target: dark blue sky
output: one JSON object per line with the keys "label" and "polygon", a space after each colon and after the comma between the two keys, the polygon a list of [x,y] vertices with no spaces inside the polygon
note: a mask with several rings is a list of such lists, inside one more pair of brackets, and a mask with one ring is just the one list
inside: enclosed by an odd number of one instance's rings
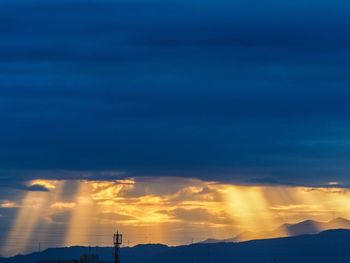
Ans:
{"label": "dark blue sky", "polygon": [[0,4],[0,168],[1,184],[14,185],[31,178],[110,178],[122,172],[124,176],[181,176],[237,182],[305,184],[321,185],[331,181],[349,184],[350,130],[349,118],[350,78],[350,26],[348,1],[222,1],[144,1],[140,0],[60,1],[36,1],[2,0]]}

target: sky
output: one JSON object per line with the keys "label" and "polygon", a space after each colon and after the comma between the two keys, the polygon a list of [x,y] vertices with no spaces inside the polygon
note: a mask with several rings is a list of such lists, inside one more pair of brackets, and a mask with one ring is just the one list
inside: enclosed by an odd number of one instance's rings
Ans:
{"label": "sky", "polygon": [[[57,231],[63,235],[51,245],[108,242],[108,236],[101,241],[91,241],[91,237],[108,235],[117,224],[130,238],[132,244],[151,242],[174,244],[188,243],[193,239],[233,235],[242,231],[276,227],[281,223],[311,218],[329,220],[336,214],[346,216],[344,209],[350,184],[349,170],[350,142],[349,108],[350,26],[349,15],[350,5],[346,0],[323,1],[317,0],[269,1],[119,0],[1,0],[0,5],[0,226],[7,234],[0,238],[1,253],[5,255],[35,250],[27,245],[51,238]],[[81,217],[91,219],[85,228],[93,228],[92,233],[75,230]],[[26,244],[18,245],[16,241],[20,227],[28,234]],[[292,209],[289,215],[276,211],[276,207]],[[31,222],[22,223],[26,213],[32,214]],[[47,227],[38,238],[38,227],[43,225]],[[249,213],[248,225],[239,219]],[[84,236],[89,238],[73,240],[72,236]],[[249,200],[258,198],[257,207]],[[276,192],[273,198],[267,192]]]}

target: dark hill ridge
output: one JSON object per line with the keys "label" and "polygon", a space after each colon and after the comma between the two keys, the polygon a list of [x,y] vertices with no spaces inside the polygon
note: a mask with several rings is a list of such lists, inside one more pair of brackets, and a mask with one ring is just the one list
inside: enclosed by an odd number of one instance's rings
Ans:
{"label": "dark hill ridge", "polygon": [[[168,263],[223,262],[240,262],[251,263],[272,262],[275,256],[278,262],[295,263],[323,263],[334,262],[341,263],[349,262],[350,256],[350,230],[328,230],[319,234],[261,240],[256,240],[236,243],[195,244],[186,246],[170,247],[162,245],[141,245],[129,248],[122,248],[121,253],[122,263]],[[87,252],[89,248],[81,247],[48,249],[40,253],[37,253],[5,259],[0,259],[0,263],[34,263],[38,259],[68,259],[77,258],[82,254]],[[111,260],[112,248],[99,248],[99,253],[102,259],[107,260]]]}
{"label": "dark hill ridge", "polygon": [[342,218],[337,218],[328,222],[321,222],[310,220],[303,221],[299,223],[296,224],[284,225],[284,229],[286,233],[292,236],[306,234],[314,234],[319,233],[326,230],[337,229],[350,229],[350,221],[346,219]]}
{"label": "dark hill ridge", "polygon": [[251,232],[244,232],[232,238],[222,240],[212,239],[208,239],[199,243],[207,243],[230,242],[236,242],[252,240],[257,239],[262,239],[282,237],[303,235],[308,234],[317,234],[321,232],[326,230],[343,229],[350,229],[350,221],[346,219],[342,218],[337,218],[328,222],[320,222],[311,220],[307,220],[294,224],[285,224],[271,231],[266,231],[257,233]]}
{"label": "dark hill ridge", "polygon": [[[99,255],[100,260],[107,261],[112,261],[113,249],[112,247],[103,247],[91,248],[80,246],[74,246],[70,247],[54,248],[49,248],[39,253],[35,252],[27,255],[18,255],[13,257],[7,258],[0,258],[0,263],[6,262],[9,263],[20,263],[24,262],[35,263],[39,260],[43,260],[66,259],[79,259],[81,254],[88,254],[90,251]],[[169,248],[168,246],[160,244],[145,244],[132,247],[125,247],[121,249],[121,256],[126,259],[130,262],[136,262],[145,258],[167,251]]]}
{"label": "dark hill ridge", "polygon": [[264,262],[272,262],[276,256],[278,262],[296,263],[313,262],[349,262],[350,254],[350,230],[329,230],[319,234],[313,235],[305,235],[293,237],[279,238],[262,240],[258,240],[236,243],[197,244],[190,246],[182,246],[152,258],[152,262],[157,263],[165,262],[169,263],[182,262],[243,262],[253,263]]}

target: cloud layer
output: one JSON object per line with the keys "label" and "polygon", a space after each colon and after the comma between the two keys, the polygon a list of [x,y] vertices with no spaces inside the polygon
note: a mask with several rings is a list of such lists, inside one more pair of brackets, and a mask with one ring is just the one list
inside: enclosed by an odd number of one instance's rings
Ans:
{"label": "cloud layer", "polygon": [[350,6],[345,0],[330,4],[322,1],[265,2],[250,0],[243,3],[233,3],[226,1],[140,1],[6,1],[0,3],[0,27],[2,38],[0,45],[0,149],[1,183],[13,184],[37,178],[104,178],[106,173],[115,177],[152,175],[193,177],[221,181],[243,182],[273,178],[273,182],[316,185],[334,181],[348,184],[350,144],[348,119],[350,112],[348,104],[349,92],[350,22],[347,18]]}

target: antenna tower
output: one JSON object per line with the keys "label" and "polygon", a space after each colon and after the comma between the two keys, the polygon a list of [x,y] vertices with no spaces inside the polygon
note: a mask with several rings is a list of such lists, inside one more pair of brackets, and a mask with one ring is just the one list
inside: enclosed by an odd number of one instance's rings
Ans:
{"label": "antenna tower", "polygon": [[119,254],[121,243],[122,245],[122,234],[120,234],[119,235],[118,230],[116,234],[115,233],[113,238],[114,244],[114,263],[120,263],[120,254]]}

